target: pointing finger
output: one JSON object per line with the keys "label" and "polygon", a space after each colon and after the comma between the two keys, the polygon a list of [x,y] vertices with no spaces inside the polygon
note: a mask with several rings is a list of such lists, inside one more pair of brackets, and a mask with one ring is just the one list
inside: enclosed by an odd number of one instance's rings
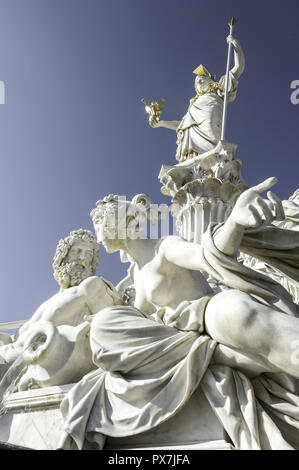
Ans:
{"label": "pointing finger", "polygon": [[278,181],[278,179],[274,177],[272,177],[267,179],[261,183],[251,188],[253,190],[259,193],[263,193],[262,192],[267,190],[274,186]]}

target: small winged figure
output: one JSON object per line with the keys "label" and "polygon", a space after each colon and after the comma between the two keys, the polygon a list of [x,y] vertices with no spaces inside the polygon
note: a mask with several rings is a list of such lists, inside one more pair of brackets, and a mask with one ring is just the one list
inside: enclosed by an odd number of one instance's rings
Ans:
{"label": "small winged figure", "polygon": [[163,109],[165,104],[165,98],[162,98],[160,102],[159,103],[155,101],[151,103],[151,105],[147,104],[145,99],[144,98],[140,101],[145,105],[145,111],[149,114],[149,122],[151,126],[153,122],[157,123],[159,120]]}

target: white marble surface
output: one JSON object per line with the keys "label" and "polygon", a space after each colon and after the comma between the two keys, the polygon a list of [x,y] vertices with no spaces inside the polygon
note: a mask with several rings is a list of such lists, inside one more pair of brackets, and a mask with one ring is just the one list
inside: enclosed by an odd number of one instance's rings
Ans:
{"label": "white marble surface", "polygon": [[59,387],[54,387],[15,393],[5,400],[0,419],[0,440],[8,443],[40,450],[56,450],[59,440],[63,431],[63,420],[59,408],[61,400],[70,387],[70,385]]}
{"label": "white marble surface", "polygon": [[[196,365],[207,373],[199,379],[205,395],[236,447],[244,449],[290,448],[299,446],[299,435],[295,432],[295,441],[284,437],[270,416],[278,413],[283,421],[287,415],[294,417],[294,429],[297,425],[296,416],[299,401],[292,380],[283,380],[282,389],[280,382],[285,373],[299,379],[298,367],[292,360],[292,345],[299,336],[298,305],[294,304],[290,295],[277,284],[238,263],[236,256],[238,249],[254,252],[260,257],[268,256],[269,264],[279,264],[279,268],[296,279],[298,272],[299,239],[295,232],[277,229],[270,223],[284,220],[283,206],[278,197],[269,190],[277,182],[276,178],[269,179],[241,193],[224,224],[209,227],[204,234],[201,244],[188,242],[179,237],[168,236],[161,240],[144,239],[131,236],[132,227],[136,227],[138,211],[135,206],[132,211],[130,204],[110,195],[107,199],[98,202],[91,214],[99,243],[103,244],[108,253],[119,251],[125,252],[132,264],[131,271],[136,292],[134,308],[106,309],[95,316],[91,330],[91,344],[96,363],[107,371],[118,371],[124,380],[114,380],[113,373],[109,375],[109,380],[103,376],[93,377],[93,388],[98,390],[106,409],[109,402],[121,410],[120,417],[110,414],[102,425],[103,434],[108,429],[120,437],[122,419],[130,424],[130,434],[140,432],[146,425],[147,415],[154,424],[164,419],[172,406],[161,397],[176,395],[176,408],[184,403],[184,387],[178,371],[182,372],[181,361],[190,361],[191,371],[188,393],[195,389]],[[196,353],[192,359],[185,351],[179,350],[176,331],[185,334],[185,340],[190,340],[190,331],[196,335],[192,347]],[[151,391],[138,391],[138,379],[125,379],[142,365],[140,378],[144,384],[151,380]],[[204,277],[205,272],[223,283],[224,291],[215,293]],[[161,373],[161,364],[167,371],[174,355],[178,362],[172,370],[171,388]],[[134,391],[139,397],[139,420],[137,426],[130,406],[134,406],[130,398]],[[155,406],[148,416],[147,403],[155,402],[163,411],[157,420]],[[172,333],[166,328],[153,333],[153,321],[172,328]],[[88,425],[89,433],[96,427],[97,417],[91,415]],[[211,357],[205,348],[201,350],[196,340],[208,341]],[[278,411],[272,398],[280,395],[283,405]],[[269,415],[256,403],[260,399],[266,402]],[[162,390],[160,401],[156,402],[156,386]],[[168,340],[173,346],[170,353],[164,340],[168,333]],[[80,399],[79,387],[70,401]],[[145,354],[151,348],[151,363]],[[126,227],[130,222],[130,230],[126,235]],[[259,425],[261,421],[267,423],[264,428]],[[67,411],[72,418],[72,406]],[[234,411],[228,412],[229,402]],[[267,198],[261,194],[267,190]],[[116,218],[116,209],[121,216]],[[276,341],[278,330],[280,341]],[[270,380],[266,374],[273,374]],[[139,326],[140,333],[134,330]],[[162,354],[163,362],[158,361]]]}
{"label": "white marble surface", "polygon": [[[0,416],[0,441],[40,450],[54,450],[58,447],[64,428],[64,422],[59,408],[61,401],[72,387],[72,383],[64,386],[49,387],[41,389],[15,393],[9,396],[5,402],[3,412]],[[125,438],[107,438],[104,449],[151,449],[155,448],[175,450],[180,449],[228,449],[232,447],[222,427],[202,393],[199,389],[190,400],[185,409],[172,419],[152,431]]]}

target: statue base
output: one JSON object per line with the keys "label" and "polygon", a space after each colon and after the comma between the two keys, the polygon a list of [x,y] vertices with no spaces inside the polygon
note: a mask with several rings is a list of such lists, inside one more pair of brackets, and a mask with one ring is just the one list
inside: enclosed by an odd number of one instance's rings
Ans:
{"label": "statue base", "polygon": [[[104,449],[111,450],[115,449],[124,450],[160,449],[179,450],[227,450],[234,449],[226,434],[199,387],[184,408],[175,416],[152,430],[133,436],[117,438],[107,437]],[[14,393],[7,398],[0,417],[0,441],[9,444],[39,450],[54,450],[58,448],[58,444],[63,433],[63,420],[60,410],[60,403],[72,386],[72,384],[49,387]],[[95,449],[91,444],[90,449]],[[84,448],[88,450],[88,445]]]}

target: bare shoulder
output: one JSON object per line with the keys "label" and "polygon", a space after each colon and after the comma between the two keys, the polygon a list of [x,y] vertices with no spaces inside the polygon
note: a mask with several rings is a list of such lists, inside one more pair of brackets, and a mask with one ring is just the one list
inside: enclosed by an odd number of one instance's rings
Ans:
{"label": "bare shoulder", "polygon": [[84,296],[92,311],[97,311],[106,306],[111,305],[122,305],[123,302],[120,296],[111,282],[101,277],[91,276],[83,281],[79,286],[81,294]]}
{"label": "bare shoulder", "polygon": [[170,248],[175,246],[179,244],[185,243],[185,239],[184,241],[181,237],[174,235],[170,235],[166,237],[160,242],[160,243],[156,252],[162,255]]}
{"label": "bare shoulder", "polygon": [[113,284],[109,281],[102,277],[92,276],[86,279],[80,284],[79,288],[82,294],[88,297],[96,295],[101,295],[108,294],[114,296],[118,298],[119,296]]}
{"label": "bare shoulder", "polygon": [[203,268],[202,255],[202,248],[200,244],[189,242],[178,236],[173,235],[165,238],[160,244],[158,248],[158,257],[159,261],[164,263],[166,261],[172,264],[185,269],[192,270],[200,270]]}
{"label": "bare shoulder", "polygon": [[96,292],[98,293],[106,289],[106,285],[103,278],[95,276],[91,276],[82,281],[81,283],[78,287],[82,293],[89,295],[92,293]]}

